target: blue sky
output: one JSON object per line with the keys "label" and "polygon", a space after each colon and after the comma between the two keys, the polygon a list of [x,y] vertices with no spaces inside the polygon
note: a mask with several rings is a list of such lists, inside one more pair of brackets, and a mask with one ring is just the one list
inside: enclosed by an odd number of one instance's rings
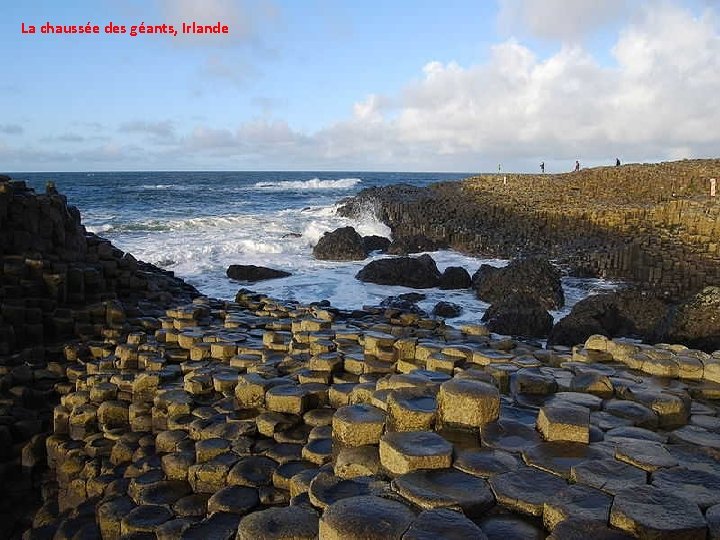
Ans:
{"label": "blue sky", "polygon": [[[622,161],[651,161],[716,155],[720,114],[720,38],[716,0],[642,2],[633,0],[364,1],[113,0],[61,1],[4,2],[0,8],[0,169],[11,171],[109,170],[494,170],[500,162],[506,170],[535,170],[542,159],[550,170],[565,170],[577,159],[588,165]],[[228,36],[105,35],[101,29],[109,22],[127,25],[191,22],[214,23],[220,20],[231,28]],[[23,35],[20,24],[93,24],[100,25],[101,35]]]}

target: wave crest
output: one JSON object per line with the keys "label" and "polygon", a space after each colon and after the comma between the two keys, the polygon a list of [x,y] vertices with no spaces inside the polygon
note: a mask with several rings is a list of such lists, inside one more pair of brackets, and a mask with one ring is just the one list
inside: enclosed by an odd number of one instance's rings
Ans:
{"label": "wave crest", "polygon": [[253,187],[266,190],[301,190],[305,189],[309,190],[332,189],[350,189],[363,181],[359,178],[343,178],[331,180],[322,180],[318,178],[314,178],[306,181],[284,181],[270,182],[264,181],[255,183]]}

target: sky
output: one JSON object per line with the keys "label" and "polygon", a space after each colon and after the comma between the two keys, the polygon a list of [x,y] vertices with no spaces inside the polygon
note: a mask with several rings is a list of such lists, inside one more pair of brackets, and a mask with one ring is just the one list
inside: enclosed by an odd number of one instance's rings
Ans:
{"label": "sky", "polygon": [[[312,0],[28,0],[0,4],[0,172],[57,171],[189,170],[488,171],[538,171],[542,161],[548,172],[571,170],[576,159],[584,166],[656,161],[719,156],[720,141],[720,0]],[[180,29],[182,23],[227,24],[227,35],[130,34],[131,26],[171,24]],[[41,34],[42,24],[99,26],[100,34]],[[107,24],[126,25],[126,34],[105,34]]]}

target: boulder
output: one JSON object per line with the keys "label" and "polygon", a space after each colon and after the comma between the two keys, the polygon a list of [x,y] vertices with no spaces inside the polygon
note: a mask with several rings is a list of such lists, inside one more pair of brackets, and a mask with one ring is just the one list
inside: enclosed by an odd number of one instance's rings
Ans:
{"label": "boulder", "polygon": [[355,260],[362,260],[367,257],[368,251],[361,236],[357,233],[353,227],[348,226],[340,228],[324,234],[313,249],[313,254],[315,258],[323,260],[334,260],[338,261]]}
{"label": "boulder", "polygon": [[562,273],[546,259],[538,257],[513,260],[507,267],[499,268],[483,264],[472,277],[472,286],[475,290],[478,298],[486,302],[495,303],[513,294],[536,299],[543,309],[550,310],[561,308],[565,301],[560,279]]}
{"label": "boulder", "polygon": [[408,236],[403,236],[394,239],[387,250],[388,253],[398,255],[405,255],[415,253],[435,251],[449,247],[446,242],[435,240],[422,235],[410,235]]}
{"label": "boulder", "polygon": [[447,318],[451,318],[458,317],[462,312],[462,307],[454,303],[442,301],[436,304],[433,309],[433,314],[440,317]]}
{"label": "boulder", "polygon": [[412,301],[404,299],[399,296],[390,296],[379,303],[379,307],[395,310],[404,313],[414,313],[423,317],[428,315]]}
{"label": "boulder", "polygon": [[667,314],[667,306],[662,300],[642,292],[625,290],[589,296],[576,304],[569,315],[560,320],[553,328],[548,339],[548,345],[566,345],[570,346],[585,342],[590,335],[599,334],[609,337],[634,337],[649,340],[655,339],[656,330]]}
{"label": "boulder", "polygon": [[661,341],[673,343],[681,343],[690,347],[710,352],[720,349],[720,287],[705,287],[704,289],[676,307],[670,310],[660,329],[660,334]]}
{"label": "boulder", "polygon": [[428,255],[423,255],[417,258],[409,257],[386,258],[370,262],[354,276],[361,281],[385,285],[397,285],[415,288],[429,288],[437,286],[441,275],[434,260]]}
{"label": "boulder", "polygon": [[226,274],[229,278],[241,281],[253,282],[286,277],[290,276],[290,273],[280,270],[264,267],[252,265],[232,265],[228,267]]}
{"label": "boulder", "polygon": [[447,290],[452,289],[466,289],[471,287],[471,278],[468,272],[463,267],[451,266],[446,268],[440,278],[439,288]]}
{"label": "boulder", "polygon": [[482,320],[490,331],[500,334],[517,336],[534,337],[548,337],[554,323],[552,317],[546,310],[538,299],[534,297],[525,297],[518,294],[513,294],[492,304],[484,314]]}
{"label": "boulder", "polygon": [[390,245],[391,245],[391,241],[387,238],[381,236],[375,235],[370,235],[368,236],[363,236],[362,238],[365,249],[368,252],[377,251],[386,252]]}

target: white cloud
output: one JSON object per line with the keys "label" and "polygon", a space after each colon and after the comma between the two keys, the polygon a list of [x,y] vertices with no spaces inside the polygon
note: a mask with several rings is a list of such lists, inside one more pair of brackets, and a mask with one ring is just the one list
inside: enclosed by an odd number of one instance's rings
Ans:
{"label": "white cloud", "polygon": [[[617,155],[625,162],[715,156],[720,146],[720,37],[716,12],[708,8],[700,17],[666,2],[649,5],[621,31],[611,51],[616,62],[611,65],[592,56],[581,44],[566,43],[554,55],[542,59],[515,38],[493,46],[486,63],[464,66],[457,63],[427,62],[419,77],[395,96],[372,94],[359,100],[345,118],[312,133],[300,132],[284,121],[268,119],[238,122],[232,129],[200,124],[184,134],[166,122],[125,124],[125,133],[130,138],[150,132],[159,138],[147,144],[95,150],[98,160],[136,150],[134,163],[158,163],[165,168],[213,164],[213,168],[429,170],[494,170],[501,161],[506,169],[536,169],[540,160],[563,170],[579,159],[585,164],[612,163]],[[175,137],[162,144],[160,136],[174,133]]]}
{"label": "white cloud", "polygon": [[533,36],[545,39],[575,42],[621,18],[629,18],[640,4],[638,0],[501,0],[498,21],[501,30],[512,35],[528,33]]}

